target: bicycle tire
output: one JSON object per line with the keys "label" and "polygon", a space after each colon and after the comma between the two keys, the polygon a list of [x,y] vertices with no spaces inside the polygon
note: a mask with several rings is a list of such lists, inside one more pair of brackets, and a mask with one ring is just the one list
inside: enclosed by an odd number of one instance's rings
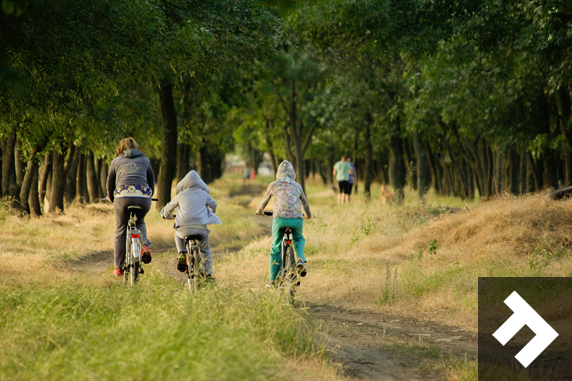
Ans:
{"label": "bicycle tire", "polygon": [[283,263],[283,267],[282,271],[283,275],[284,294],[285,302],[290,305],[293,301],[294,293],[294,289],[297,282],[295,256],[294,251],[292,246],[287,246],[284,254]]}
{"label": "bicycle tire", "polygon": [[127,234],[126,239],[126,251],[125,255],[123,272],[124,280],[124,285],[128,285],[129,283],[130,270],[131,260],[131,245],[130,236],[131,235]]}
{"label": "bicycle tire", "polygon": [[135,250],[141,250],[141,246],[139,240],[137,240],[135,245],[131,245],[130,256],[130,283],[132,286],[139,281],[140,262],[136,260]]}
{"label": "bicycle tire", "polygon": [[192,243],[187,244],[187,271],[188,283],[190,292],[196,292],[198,288],[198,278],[196,274],[197,264],[196,259],[195,248],[196,246]]}
{"label": "bicycle tire", "polygon": [[194,291],[198,291],[199,284],[200,272],[199,265],[200,267],[199,252],[198,245],[194,247],[193,252],[192,258],[193,262],[193,277]]}

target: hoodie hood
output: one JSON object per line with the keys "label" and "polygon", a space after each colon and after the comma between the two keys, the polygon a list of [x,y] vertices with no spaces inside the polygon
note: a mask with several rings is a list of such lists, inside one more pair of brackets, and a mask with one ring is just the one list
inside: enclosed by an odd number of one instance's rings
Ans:
{"label": "hoodie hood", "polygon": [[133,149],[127,149],[123,151],[121,155],[128,158],[136,158],[144,155],[143,153],[137,150]]}
{"label": "hoodie hood", "polygon": [[279,180],[287,178],[294,180],[296,179],[296,174],[292,165],[289,161],[285,160],[279,165],[276,175],[276,179]]}
{"label": "hoodie hood", "polygon": [[209,194],[209,188],[196,171],[192,169],[177,185],[177,194],[187,189],[194,188],[200,189]]}

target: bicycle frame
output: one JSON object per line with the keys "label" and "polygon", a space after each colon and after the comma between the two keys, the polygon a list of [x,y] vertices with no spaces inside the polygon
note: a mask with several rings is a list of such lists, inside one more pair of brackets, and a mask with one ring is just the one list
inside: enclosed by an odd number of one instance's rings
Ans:
{"label": "bicycle frame", "polygon": [[141,239],[141,231],[136,226],[137,218],[133,211],[131,212],[126,231],[126,253],[124,273],[124,283],[133,285],[138,281],[140,272],[143,275],[143,270],[141,264],[141,252],[142,248]]}
{"label": "bicycle frame", "polygon": [[294,246],[293,248],[292,232],[291,228],[287,227],[284,232],[281,248],[282,263],[281,276],[282,283],[288,303],[291,303],[296,288],[299,284],[299,279],[296,267],[296,256]]}
{"label": "bicycle frame", "polygon": [[199,279],[201,275],[201,271],[200,267],[203,263],[203,259],[202,254],[200,250],[200,246],[197,239],[186,239],[187,257],[187,274],[189,289],[192,292],[196,292],[198,288]]}

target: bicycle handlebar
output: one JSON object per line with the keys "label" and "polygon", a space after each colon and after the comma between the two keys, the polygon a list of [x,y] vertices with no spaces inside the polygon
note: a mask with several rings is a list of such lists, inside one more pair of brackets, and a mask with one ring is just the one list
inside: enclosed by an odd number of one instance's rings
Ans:
{"label": "bicycle handlebar", "polygon": [[[263,214],[260,216],[273,216],[273,212],[267,211],[263,211]],[[305,217],[307,216],[303,214],[303,218],[308,219]]]}
{"label": "bicycle handlebar", "polygon": [[[111,202],[106,198],[101,198],[101,201],[104,202]],[[158,201],[158,199],[156,198],[151,198],[151,201]]]}

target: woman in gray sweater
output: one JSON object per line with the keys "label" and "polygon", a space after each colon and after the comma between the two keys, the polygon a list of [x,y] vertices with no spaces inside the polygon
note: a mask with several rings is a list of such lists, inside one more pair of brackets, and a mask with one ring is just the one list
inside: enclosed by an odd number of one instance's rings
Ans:
{"label": "woman in gray sweater", "polygon": [[115,276],[122,276],[125,263],[126,237],[126,230],[130,215],[127,206],[137,206],[141,208],[134,211],[137,218],[137,228],[141,231],[143,247],[142,252],[142,263],[150,263],[152,259],[144,218],[150,209],[152,201],[151,199],[154,192],[154,175],[148,158],[139,150],[139,144],[131,137],[120,140],[117,150],[117,156],[110,164],[107,182],[107,199],[114,203],[116,226],[114,248],[115,268],[113,272]]}

